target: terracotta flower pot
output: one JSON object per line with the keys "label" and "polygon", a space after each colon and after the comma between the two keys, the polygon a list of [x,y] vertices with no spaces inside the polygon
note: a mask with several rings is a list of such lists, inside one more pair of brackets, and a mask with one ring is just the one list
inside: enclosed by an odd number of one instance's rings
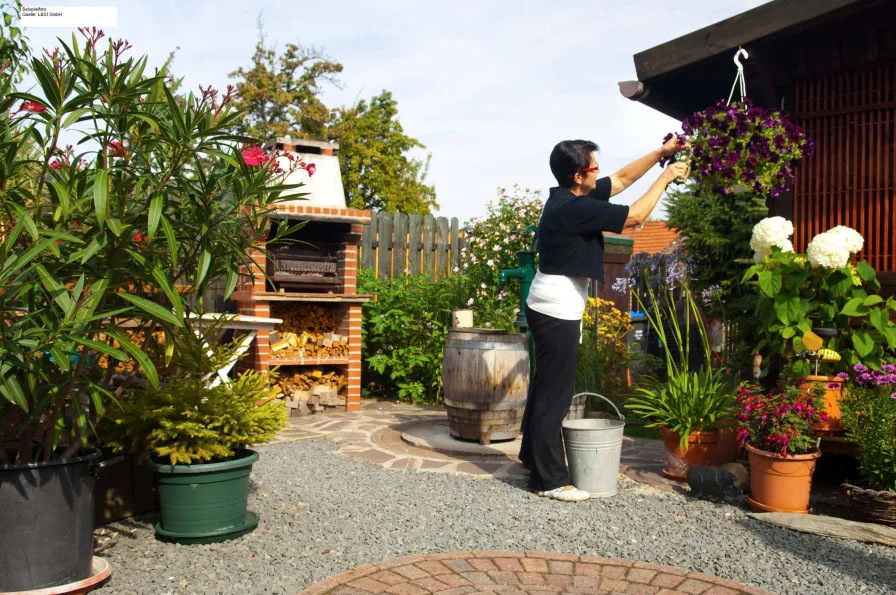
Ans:
{"label": "terracotta flower pot", "polygon": [[728,463],[736,462],[740,460],[742,451],[737,438],[737,422],[733,420],[721,423],[719,441],[715,451],[714,465],[719,466]]}
{"label": "terracotta flower pot", "polygon": [[[810,427],[818,432],[830,435],[841,434],[845,432],[842,420],[840,405],[842,393],[842,380],[834,376],[819,376],[811,375],[806,377],[802,386],[805,392],[816,383],[820,383],[826,391],[823,397],[823,409],[827,414],[827,421],[822,421],[818,416]],[[837,388],[830,388],[829,383],[836,383]]]}
{"label": "terracotta flower pot", "polygon": [[685,449],[680,448],[680,434],[666,427],[660,427],[660,433],[665,445],[667,465],[662,474],[672,479],[683,481],[687,481],[687,469],[693,466],[712,466],[715,462],[715,455],[721,432],[715,430],[700,432],[690,432],[688,439],[688,443]]}
{"label": "terracotta flower pot", "polygon": [[822,454],[818,452],[808,454],[784,456],[780,454],[759,450],[747,443],[746,448],[749,457],[751,482],[751,497],[747,502],[754,511],[808,513],[811,484],[817,458]]}

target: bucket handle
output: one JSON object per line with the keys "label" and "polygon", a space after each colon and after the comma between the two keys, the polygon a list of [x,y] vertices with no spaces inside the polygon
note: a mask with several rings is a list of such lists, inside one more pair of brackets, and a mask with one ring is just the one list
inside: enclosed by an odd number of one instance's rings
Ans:
{"label": "bucket handle", "polygon": [[587,392],[584,392],[573,395],[573,398],[585,395],[586,396],[596,396],[610,404],[612,406],[620,420],[624,422],[625,418],[619,411],[613,402],[609,399],[601,395],[596,393]]}

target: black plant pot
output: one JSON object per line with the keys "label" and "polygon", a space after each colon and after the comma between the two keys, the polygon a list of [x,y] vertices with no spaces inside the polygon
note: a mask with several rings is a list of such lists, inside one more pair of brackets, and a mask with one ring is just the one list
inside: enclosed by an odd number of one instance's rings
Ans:
{"label": "black plant pot", "polygon": [[88,578],[92,573],[94,510],[94,490],[101,452],[97,449],[84,449],[80,455],[63,461],[0,465],[0,535],[3,539],[3,546],[0,550],[0,592],[33,590],[67,584]]}

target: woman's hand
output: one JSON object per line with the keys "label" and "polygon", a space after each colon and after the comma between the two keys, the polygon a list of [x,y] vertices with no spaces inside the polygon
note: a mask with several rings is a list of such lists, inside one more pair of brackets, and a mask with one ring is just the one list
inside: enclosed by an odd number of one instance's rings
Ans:
{"label": "woman's hand", "polygon": [[673,135],[672,138],[663,145],[660,150],[663,157],[670,157],[676,153],[688,147],[689,144],[681,141],[679,135]]}
{"label": "woman's hand", "polygon": [[685,178],[688,172],[688,164],[681,162],[675,162],[668,165],[659,178],[665,182],[666,186],[675,180]]}

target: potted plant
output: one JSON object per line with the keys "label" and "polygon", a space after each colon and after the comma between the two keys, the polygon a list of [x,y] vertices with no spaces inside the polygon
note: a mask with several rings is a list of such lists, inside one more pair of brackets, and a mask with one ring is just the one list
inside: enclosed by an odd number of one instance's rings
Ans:
{"label": "potted plant", "polygon": [[[818,431],[836,431],[841,430],[839,410],[840,381],[833,375],[860,361],[880,367],[886,350],[896,348],[896,325],[890,319],[891,312],[896,312],[896,301],[892,297],[885,300],[879,295],[880,285],[874,270],[867,262],[850,263],[850,256],[861,250],[865,240],[854,230],[841,225],[815,236],[807,247],[806,255],[795,253],[789,238],[793,232],[792,224],[781,217],[766,218],[755,226],[751,242],[756,262],[744,275],[743,283],[755,279],[758,296],[756,311],[762,337],[755,351],[763,354],[763,375],[767,374],[772,365],[790,369],[794,375],[805,378],[805,384],[826,388],[827,422],[816,421]],[[818,351],[823,346],[841,355],[841,360],[813,365],[805,355]]]}
{"label": "potted plant", "polygon": [[[747,99],[729,104],[722,100],[682,122],[682,140],[690,144],[692,152],[690,176],[700,192],[728,194],[738,189],[762,197],[776,197],[791,186],[794,179],[793,166],[804,156],[814,153],[814,142],[806,138],[804,131],[792,121],[786,112],[755,106]],[[666,136],[666,141],[673,137],[671,133]]]}
{"label": "potted plant", "polygon": [[820,452],[817,438],[810,425],[817,416],[823,418],[827,415],[818,406],[820,391],[814,388],[805,393],[798,382],[785,387],[782,391],[774,391],[764,394],[756,385],[744,384],[737,390],[738,418],[740,423],[739,438],[748,453],[751,479],[751,496],[747,503],[754,511],[808,513],[812,475]]}
{"label": "potted plant", "polygon": [[[179,97],[166,72],[146,73],[146,58],[130,58],[126,41],[102,42],[102,31],[83,30],[84,39],[38,56],[29,64],[37,82],[34,93],[13,90],[14,73],[0,72],[0,143],[5,148],[0,165],[0,497],[0,528],[7,542],[17,544],[0,552],[0,591],[24,591],[48,587],[64,593],[67,584],[97,577],[92,558],[94,468],[100,455],[92,428],[117,386],[116,366],[99,367],[100,355],[119,361],[130,360],[151,386],[159,379],[149,355],[153,341],[138,346],[129,340],[126,329],[152,324],[171,337],[187,308],[184,295],[204,292],[212,282],[226,278],[228,296],[254,264],[251,252],[268,234],[265,216],[288,187],[276,184],[279,174],[273,165],[248,158],[238,147],[248,140],[231,132],[243,116],[231,107],[232,92],[221,95],[212,88]],[[64,148],[57,146],[62,137],[79,141]]]}
{"label": "potted plant", "polygon": [[858,445],[859,469],[867,485],[861,486],[846,484],[847,494],[851,506],[861,520],[896,527],[896,364],[887,363],[882,365],[880,370],[871,370],[862,364],[856,364],[850,373],[843,372],[839,375],[845,384],[842,406],[844,424],[849,438]]}
{"label": "potted plant", "polygon": [[161,519],[155,528],[158,536],[182,543],[210,543],[235,538],[254,529],[259,520],[256,514],[247,510],[250,472],[259,455],[246,447],[272,439],[286,425],[287,413],[283,400],[267,399],[272,375],[246,370],[228,383],[214,383],[215,372],[233,359],[240,348],[241,337],[210,351],[205,337],[215,335],[220,321],[197,333],[188,331],[179,333],[171,364],[159,385],[148,384],[125,392],[107,412],[108,419],[115,425],[106,430],[107,442],[116,452],[147,453],[158,484]]}
{"label": "potted plant", "polygon": [[[632,278],[617,280],[614,288],[624,291],[636,287],[634,294],[665,350],[665,379],[648,377],[646,385],[636,388],[636,395],[629,399],[625,407],[647,422],[646,427],[659,427],[666,448],[667,466],[663,471],[669,478],[684,481],[689,466],[721,464],[717,456],[721,425],[733,418],[734,386],[726,369],[712,366],[712,356],[703,316],[690,290],[688,280],[693,266],[681,251],[666,255],[657,255],[641,269],[631,271]],[[703,349],[700,356],[692,359],[691,344],[695,333]]]}

